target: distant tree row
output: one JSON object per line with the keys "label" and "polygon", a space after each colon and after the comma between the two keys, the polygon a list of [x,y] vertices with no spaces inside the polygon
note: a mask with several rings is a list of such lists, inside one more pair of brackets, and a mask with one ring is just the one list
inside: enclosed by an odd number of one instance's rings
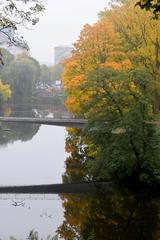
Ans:
{"label": "distant tree row", "polygon": [[12,97],[22,96],[24,97],[31,96],[36,84],[39,82],[46,83],[54,83],[55,81],[55,74],[54,67],[49,67],[45,65],[40,65],[38,61],[31,57],[26,54],[23,54],[16,57],[14,57],[11,53],[4,49],[2,49],[3,62],[4,63],[0,65],[0,77],[5,84],[9,84],[11,88],[12,93]]}

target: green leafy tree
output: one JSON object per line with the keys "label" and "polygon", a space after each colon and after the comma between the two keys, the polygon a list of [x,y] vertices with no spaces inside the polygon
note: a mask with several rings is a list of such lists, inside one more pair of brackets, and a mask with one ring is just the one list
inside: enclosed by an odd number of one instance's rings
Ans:
{"label": "green leafy tree", "polygon": [[66,103],[67,109],[77,116],[82,116],[88,118],[89,124],[85,131],[86,135],[82,138],[86,149],[86,167],[88,174],[94,180],[111,180],[126,181],[143,182],[153,185],[160,182],[160,146],[159,148],[160,137],[155,126],[150,125],[146,123],[156,118],[154,114],[159,111],[159,53],[159,40],[160,34],[158,21],[149,18],[150,14],[146,13],[135,7],[135,0],[126,0],[114,6],[105,12],[98,22],[94,26],[85,25],[78,40],[74,45],[74,50],[71,58],[66,60],[63,78],[64,85],[67,95],[67,99]]}
{"label": "green leafy tree", "polygon": [[40,81],[44,83],[50,83],[51,81],[51,72],[50,68],[46,65],[41,65],[40,70]]}
{"label": "green leafy tree", "polygon": [[153,0],[155,1],[151,0],[141,0],[139,1],[135,4],[141,7],[139,8],[145,9],[145,10],[153,12],[154,17],[157,19],[159,18],[160,14],[160,5],[159,0]]}
{"label": "green leafy tree", "polygon": [[1,54],[3,57],[3,64],[4,65],[0,64],[0,74],[1,76],[1,72],[4,71],[5,67],[6,69],[9,64],[10,66],[10,63],[14,60],[14,56],[8,51],[5,49],[1,49]]}
{"label": "green leafy tree", "polygon": [[4,70],[2,73],[2,77],[7,84],[8,82],[11,86],[13,94],[13,98],[20,97],[20,96],[27,97],[31,96],[37,78],[39,78],[40,71],[40,67],[38,62],[32,58],[31,58],[27,56],[21,56],[16,59],[17,60],[12,61],[10,65],[6,68]]}

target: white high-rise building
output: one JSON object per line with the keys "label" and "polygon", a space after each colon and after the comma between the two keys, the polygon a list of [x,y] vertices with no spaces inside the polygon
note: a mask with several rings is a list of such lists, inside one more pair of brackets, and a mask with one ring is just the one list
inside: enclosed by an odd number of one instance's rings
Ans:
{"label": "white high-rise building", "polygon": [[57,87],[61,87],[62,85],[61,78],[62,72],[63,74],[63,69],[62,65],[63,61],[71,56],[73,48],[69,46],[57,46],[54,48],[55,54],[55,73],[56,85]]}
{"label": "white high-rise building", "polygon": [[64,61],[62,60],[64,60],[71,56],[71,55],[73,48],[69,46],[57,46],[54,48],[55,52],[55,65],[60,64]]}

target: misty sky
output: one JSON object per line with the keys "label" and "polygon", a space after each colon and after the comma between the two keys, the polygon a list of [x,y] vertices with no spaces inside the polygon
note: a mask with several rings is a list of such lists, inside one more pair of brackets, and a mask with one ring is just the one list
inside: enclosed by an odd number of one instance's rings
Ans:
{"label": "misty sky", "polygon": [[98,12],[104,9],[107,5],[108,0],[46,0],[46,9],[38,24],[37,24],[33,31],[27,30],[22,30],[21,34],[22,33],[27,41],[29,45],[31,51],[31,55],[41,62],[48,62],[54,65],[54,47],[61,45],[72,45],[77,39],[82,28],[85,23],[93,24],[97,20],[97,16]]}

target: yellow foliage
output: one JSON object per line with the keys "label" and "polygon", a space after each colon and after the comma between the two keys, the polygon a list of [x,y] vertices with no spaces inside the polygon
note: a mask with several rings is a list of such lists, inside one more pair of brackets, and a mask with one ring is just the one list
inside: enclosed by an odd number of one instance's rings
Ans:
{"label": "yellow foliage", "polygon": [[[155,76],[155,81],[158,90],[160,75],[160,70],[157,70],[156,62],[160,63],[160,49],[158,55],[156,55],[156,45],[160,40],[160,31],[159,22],[150,18],[150,14],[140,10],[139,8],[135,8],[135,4],[136,0],[125,0],[122,5],[117,5],[110,10],[106,11],[102,18],[97,21],[93,26],[86,24],[80,34],[80,37],[74,45],[74,50],[71,58],[66,60],[63,67],[65,68],[63,78],[64,87],[68,95],[66,105],[68,110],[74,113],[80,113],[87,116],[89,112],[94,112],[88,109],[87,112],[85,107],[91,99],[96,96],[96,91],[93,84],[88,85],[88,78],[89,74],[101,68],[115,71],[116,73],[123,72],[128,73],[137,67],[145,67],[151,74]],[[121,91],[121,93],[129,94],[128,99],[133,97],[134,94],[141,95],[134,81],[132,83],[128,78],[128,86],[126,87],[121,78],[116,80],[110,79],[103,79],[103,76],[96,81],[100,81],[99,86],[101,86],[104,81],[108,81],[108,89],[98,87],[98,94],[105,95],[106,90],[113,94],[117,91]],[[101,99],[102,103],[97,103],[93,108],[100,107],[107,103],[107,100]],[[115,107],[108,106],[108,109],[114,110]]]}
{"label": "yellow foliage", "polygon": [[119,63],[111,61],[112,62],[107,62],[101,66],[108,67],[110,67],[114,70],[122,70],[122,66],[121,63]]}
{"label": "yellow foliage", "polygon": [[121,65],[122,63],[122,69],[124,70],[128,70],[132,69],[133,66],[132,65],[131,61],[128,59],[124,59],[126,60],[122,61]]}
{"label": "yellow foliage", "polygon": [[10,116],[12,111],[11,112],[11,108],[6,106],[5,108],[4,106],[4,115],[5,117],[9,117]]}
{"label": "yellow foliage", "polygon": [[11,97],[11,90],[9,85],[8,84],[4,84],[0,79],[0,93],[2,97],[3,100],[5,101],[9,98]]}

